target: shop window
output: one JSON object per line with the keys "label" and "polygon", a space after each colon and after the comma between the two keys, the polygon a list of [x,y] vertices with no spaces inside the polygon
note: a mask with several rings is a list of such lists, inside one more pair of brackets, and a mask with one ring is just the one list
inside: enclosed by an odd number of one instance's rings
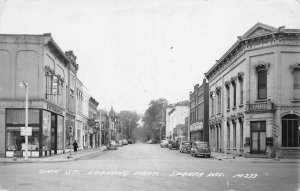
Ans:
{"label": "shop window", "polygon": [[285,147],[300,147],[300,127],[299,129],[300,123],[300,117],[296,115],[292,114],[291,114],[284,116],[282,119],[282,146]]}
{"label": "shop window", "polygon": [[62,116],[57,115],[57,148],[58,150],[62,150],[63,148],[63,134],[64,134],[63,130],[64,124],[64,120]]}
{"label": "shop window", "polygon": [[[24,151],[25,149],[25,136],[21,136],[20,129],[20,127],[7,127],[6,130],[7,141],[6,144],[6,150],[9,151]],[[39,127],[32,127],[32,136],[28,136],[28,150],[31,151],[38,151],[39,149]]]}
{"label": "shop window", "polygon": [[42,141],[43,145],[43,151],[47,151],[51,150],[51,113],[46,111],[43,111],[43,130],[42,134],[43,136],[42,138],[43,142]]}

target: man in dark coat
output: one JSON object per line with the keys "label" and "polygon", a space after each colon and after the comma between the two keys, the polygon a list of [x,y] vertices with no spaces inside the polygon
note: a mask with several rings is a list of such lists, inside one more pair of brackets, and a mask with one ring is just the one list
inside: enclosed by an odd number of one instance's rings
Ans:
{"label": "man in dark coat", "polygon": [[78,145],[75,139],[73,144],[74,152],[76,154],[78,147]]}

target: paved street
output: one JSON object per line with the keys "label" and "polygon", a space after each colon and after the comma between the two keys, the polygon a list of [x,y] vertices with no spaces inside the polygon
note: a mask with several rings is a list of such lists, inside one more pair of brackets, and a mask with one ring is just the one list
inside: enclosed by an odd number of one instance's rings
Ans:
{"label": "paved street", "polygon": [[165,148],[161,148],[155,144],[133,144],[111,151],[105,151],[91,157],[85,157],[74,161],[66,162],[40,163],[0,163],[0,183],[1,189],[10,191],[17,190],[122,190],[209,190],[295,190],[299,190],[299,163],[262,163],[230,162],[222,161],[211,158],[192,157],[188,154],[183,154],[176,150],[170,150]]}

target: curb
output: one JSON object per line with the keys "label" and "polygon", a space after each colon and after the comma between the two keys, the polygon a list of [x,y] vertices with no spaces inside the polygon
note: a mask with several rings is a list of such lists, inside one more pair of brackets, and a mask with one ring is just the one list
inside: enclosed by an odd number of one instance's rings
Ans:
{"label": "curb", "polygon": [[75,161],[85,157],[90,157],[96,155],[100,153],[103,153],[105,149],[104,150],[100,150],[92,153],[90,153],[86,155],[75,157],[74,156],[74,155],[69,158],[69,155],[63,158],[62,158],[55,160],[48,160],[50,159],[46,160],[40,159],[41,160],[37,159],[36,161],[34,160],[30,160],[30,159],[27,161],[21,160],[23,161],[0,161],[0,165],[2,163],[10,164],[19,163],[49,163],[66,162]]}
{"label": "curb", "polygon": [[258,160],[258,161],[243,159],[239,160],[241,159],[230,158],[226,158],[226,159],[222,157],[217,157],[211,156],[215,159],[221,161],[227,162],[231,162],[248,163],[279,163],[283,164],[292,163],[300,163],[300,159],[299,161],[284,161],[268,159],[264,160]]}

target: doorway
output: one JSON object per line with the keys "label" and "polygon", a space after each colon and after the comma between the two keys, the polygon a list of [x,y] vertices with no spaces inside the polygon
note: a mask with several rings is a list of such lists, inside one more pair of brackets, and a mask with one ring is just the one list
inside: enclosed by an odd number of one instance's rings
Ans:
{"label": "doorway", "polygon": [[266,122],[264,121],[254,121],[256,122],[251,122],[251,137],[250,135],[251,142],[250,153],[253,154],[265,154],[266,152]]}

